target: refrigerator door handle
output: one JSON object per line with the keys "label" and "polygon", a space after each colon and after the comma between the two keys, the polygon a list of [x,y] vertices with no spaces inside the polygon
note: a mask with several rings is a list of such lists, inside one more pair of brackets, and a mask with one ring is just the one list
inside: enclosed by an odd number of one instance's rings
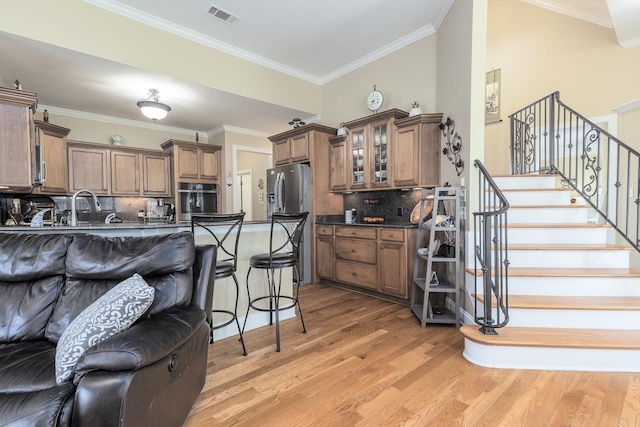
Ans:
{"label": "refrigerator door handle", "polygon": [[279,211],[281,213],[286,213],[286,208],[285,210],[286,204],[286,182],[285,178],[284,173],[282,173],[281,182],[281,189],[280,187],[281,193],[281,205]]}
{"label": "refrigerator door handle", "polygon": [[282,171],[277,173],[274,187],[275,197],[275,213],[281,213],[283,205],[283,194],[282,181],[283,175]]}

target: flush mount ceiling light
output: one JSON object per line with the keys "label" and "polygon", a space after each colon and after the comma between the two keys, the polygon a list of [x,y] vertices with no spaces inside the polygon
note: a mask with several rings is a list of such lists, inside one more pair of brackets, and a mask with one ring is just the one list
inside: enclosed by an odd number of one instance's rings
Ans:
{"label": "flush mount ceiling light", "polygon": [[162,119],[171,111],[171,107],[158,101],[159,97],[159,91],[155,89],[149,89],[148,96],[146,100],[137,101],[137,105],[145,116],[155,121]]}

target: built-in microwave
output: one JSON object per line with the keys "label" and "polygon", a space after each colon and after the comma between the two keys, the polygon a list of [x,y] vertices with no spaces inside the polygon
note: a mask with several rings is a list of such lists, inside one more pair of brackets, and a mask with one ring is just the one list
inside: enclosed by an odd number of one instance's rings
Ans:
{"label": "built-in microwave", "polygon": [[178,182],[178,221],[191,221],[191,213],[200,214],[210,214],[218,212],[218,184],[212,184],[188,183]]}

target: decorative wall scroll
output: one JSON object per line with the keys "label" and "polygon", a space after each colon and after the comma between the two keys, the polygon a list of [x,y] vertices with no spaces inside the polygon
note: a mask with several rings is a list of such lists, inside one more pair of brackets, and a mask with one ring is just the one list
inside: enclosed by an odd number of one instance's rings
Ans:
{"label": "decorative wall scroll", "polygon": [[487,72],[485,78],[485,124],[497,122],[501,121],[501,69],[495,69],[494,70]]}

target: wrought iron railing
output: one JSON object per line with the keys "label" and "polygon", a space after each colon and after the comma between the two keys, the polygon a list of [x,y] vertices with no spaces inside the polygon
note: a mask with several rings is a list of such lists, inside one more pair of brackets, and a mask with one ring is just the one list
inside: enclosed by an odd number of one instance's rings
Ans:
{"label": "wrought iron railing", "polygon": [[584,198],[631,246],[640,252],[640,153],[559,100],[559,92],[555,92],[510,115],[511,135],[511,174],[543,173],[560,174],[562,186],[572,188]]}
{"label": "wrought iron railing", "polygon": [[505,326],[509,321],[508,306],[508,274],[507,215],[509,203],[479,160],[474,160],[474,166],[479,170],[479,178],[478,195],[479,205],[477,211],[473,213],[474,217],[474,268],[475,272],[474,279],[475,293],[477,301],[474,314],[475,322],[481,326],[480,330],[485,334],[497,334],[495,329]]}

